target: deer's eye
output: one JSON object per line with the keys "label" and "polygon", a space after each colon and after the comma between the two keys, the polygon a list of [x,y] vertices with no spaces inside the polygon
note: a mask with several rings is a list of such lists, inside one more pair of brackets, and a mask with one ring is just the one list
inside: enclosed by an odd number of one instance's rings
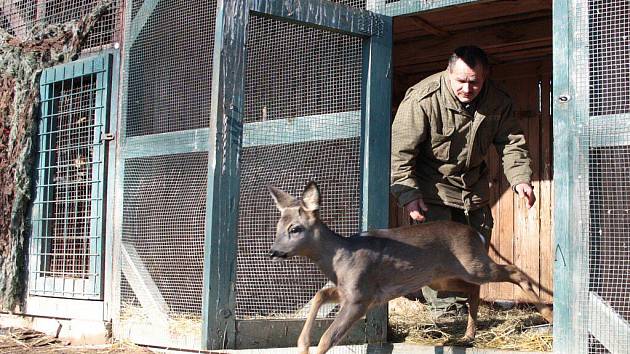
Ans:
{"label": "deer's eye", "polygon": [[291,226],[289,229],[289,233],[292,234],[296,234],[304,231],[304,229],[303,227],[299,225],[294,225],[296,226]]}

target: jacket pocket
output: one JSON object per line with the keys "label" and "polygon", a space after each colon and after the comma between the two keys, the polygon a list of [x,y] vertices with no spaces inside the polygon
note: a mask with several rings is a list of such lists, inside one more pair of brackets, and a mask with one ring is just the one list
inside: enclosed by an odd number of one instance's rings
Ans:
{"label": "jacket pocket", "polygon": [[451,142],[451,135],[445,135],[433,133],[431,137],[431,151],[435,159],[446,162],[450,159]]}

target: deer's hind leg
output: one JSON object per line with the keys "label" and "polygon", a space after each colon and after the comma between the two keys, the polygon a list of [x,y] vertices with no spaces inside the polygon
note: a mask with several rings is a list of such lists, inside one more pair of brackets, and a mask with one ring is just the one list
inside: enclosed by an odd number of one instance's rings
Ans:
{"label": "deer's hind leg", "polygon": [[471,342],[475,339],[476,333],[478,315],[478,311],[480,300],[480,286],[476,284],[457,279],[448,279],[443,281],[439,281],[431,284],[431,287],[437,290],[452,291],[465,293],[469,296],[467,301],[468,309],[468,316],[466,332],[462,340],[465,342]]}
{"label": "deer's hind leg", "polygon": [[551,307],[543,303],[537,294],[533,291],[529,277],[514,265],[496,265],[499,267],[503,267],[503,276],[507,273],[508,281],[518,285],[523,290],[530,302],[532,302],[540,313],[549,323],[553,323],[553,313]]}
{"label": "deer's hind leg", "polygon": [[312,300],[312,304],[306,321],[298,340],[298,346],[300,353],[305,354],[309,353],[311,331],[319,310],[322,305],[331,302],[339,302],[339,295],[336,287],[332,287],[319,290]]}
{"label": "deer's hind leg", "polygon": [[523,290],[529,301],[535,305],[537,309],[541,314],[549,323],[553,323],[553,314],[550,306],[543,304],[538,295],[533,290],[530,279],[529,277],[514,265],[501,265],[491,262],[488,265],[483,272],[475,272],[472,274],[468,274],[465,276],[465,280],[478,284],[482,284],[490,282],[509,282],[517,285]]}

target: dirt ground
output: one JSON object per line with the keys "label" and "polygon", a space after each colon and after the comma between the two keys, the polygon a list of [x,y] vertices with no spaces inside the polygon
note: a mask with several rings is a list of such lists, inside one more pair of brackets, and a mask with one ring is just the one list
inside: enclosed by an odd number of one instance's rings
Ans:
{"label": "dirt ground", "polygon": [[109,353],[129,353],[136,354],[153,352],[145,348],[137,346],[131,343],[120,342],[106,345],[88,346],[72,346],[46,334],[28,329],[18,328],[4,328],[0,327],[0,353],[71,353],[69,354],[78,353],[102,354]]}
{"label": "dirt ground", "polygon": [[[480,307],[478,333],[474,343],[460,343],[459,340],[463,335],[466,328],[466,315],[435,320],[426,306],[419,302],[400,298],[390,302],[389,331],[389,342],[401,342],[434,346],[450,345],[459,346],[473,346],[477,348],[547,352],[551,351],[553,339],[552,329],[531,306],[518,306],[508,309],[501,309],[485,303]],[[72,346],[46,334],[28,329],[20,328],[0,328],[0,353],[133,353],[156,353],[148,349],[129,342],[118,342],[106,345],[90,346]]]}

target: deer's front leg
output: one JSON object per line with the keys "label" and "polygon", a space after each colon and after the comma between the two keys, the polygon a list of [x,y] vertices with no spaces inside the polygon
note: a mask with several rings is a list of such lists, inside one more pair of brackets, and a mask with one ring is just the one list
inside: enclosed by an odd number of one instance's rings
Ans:
{"label": "deer's front leg", "polygon": [[328,288],[319,290],[313,298],[311,307],[309,311],[307,319],[298,340],[298,347],[301,354],[309,354],[310,338],[311,331],[319,310],[322,305],[329,302],[335,302],[339,301],[339,296],[336,286],[331,288]]}
{"label": "deer's front leg", "polygon": [[366,314],[368,307],[366,304],[360,303],[353,303],[345,302],[342,306],[337,316],[333,322],[323,335],[317,348],[317,354],[324,354],[333,346],[339,342],[356,321]]}

